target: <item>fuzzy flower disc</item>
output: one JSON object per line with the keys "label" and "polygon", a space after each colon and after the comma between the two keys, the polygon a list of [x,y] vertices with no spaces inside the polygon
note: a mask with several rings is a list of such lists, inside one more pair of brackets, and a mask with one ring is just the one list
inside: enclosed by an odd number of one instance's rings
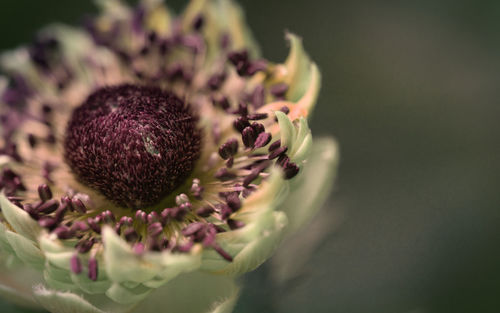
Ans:
{"label": "fuzzy flower disc", "polygon": [[85,184],[98,190],[109,199],[123,206],[136,207],[154,204],[177,187],[191,173],[200,151],[200,132],[196,125],[196,118],[192,115],[188,106],[176,96],[155,87],[144,87],[128,85],[102,88],[93,93],[81,106],[74,111],[67,128],[64,144],[65,159],[79,179]]}

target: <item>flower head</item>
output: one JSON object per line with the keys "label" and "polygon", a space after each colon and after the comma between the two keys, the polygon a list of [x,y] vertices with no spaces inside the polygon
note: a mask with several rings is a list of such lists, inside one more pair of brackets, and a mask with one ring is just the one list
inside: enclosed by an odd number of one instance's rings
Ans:
{"label": "flower head", "polygon": [[[147,311],[155,301],[163,301],[172,311],[193,312],[229,312],[239,293],[233,278],[255,268],[270,256],[286,231],[295,230],[309,218],[325,198],[336,159],[335,145],[329,138],[313,142],[307,119],[315,104],[320,82],[318,68],[307,56],[298,37],[288,33],[292,51],[284,64],[276,64],[260,57],[258,48],[244,22],[240,8],[229,0],[193,0],[179,17],[174,17],[160,0],[142,0],[135,9],[113,0],[98,1],[103,13],[86,21],[84,30],[55,25],[42,31],[31,45],[3,55],[0,62],[6,77],[0,79],[0,113],[2,119],[0,145],[0,261],[12,271],[1,277],[2,292],[16,294],[28,302],[33,300],[54,312],[104,312]],[[25,268],[34,269],[33,280],[20,285],[36,285],[33,291],[22,290],[17,282]],[[182,302],[188,292],[200,287],[205,300]]]}

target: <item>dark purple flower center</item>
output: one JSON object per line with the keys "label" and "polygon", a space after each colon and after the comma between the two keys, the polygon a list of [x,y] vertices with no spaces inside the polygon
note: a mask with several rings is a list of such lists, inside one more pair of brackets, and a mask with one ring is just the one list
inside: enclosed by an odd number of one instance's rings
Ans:
{"label": "dark purple flower center", "polygon": [[64,143],[65,159],[79,181],[97,190],[117,204],[132,208],[153,205],[173,191],[190,175],[200,154],[201,140],[201,133],[197,125],[197,120],[189,105],[174,95],[155,87],[145,87],[130,85],[99,88],[79,107],[75,109],[68,124]]}

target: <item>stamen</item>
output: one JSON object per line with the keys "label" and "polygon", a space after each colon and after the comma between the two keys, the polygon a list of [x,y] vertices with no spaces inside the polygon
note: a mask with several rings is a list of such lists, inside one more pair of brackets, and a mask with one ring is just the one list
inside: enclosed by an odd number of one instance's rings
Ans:
{"label": "stamen", "polygon": [[222,159],[226,160],[233,156],[237,153],[238,149],[238,142],[235,138],[231,138],[219,148],[219,155],[220,155]]}
{"label": "stamen", "polygon": [[95,281],[97,280],[98,276],[98,264],[97,260],[93,257],[91,257],[88,262],[88,276],[90,280]]}
{"label": "stamen", "polygon": [[269,160],[275,159],[276,158],[285,153],[289,149],[285,146],[278,148],[272,151],[269,155]]}
{"label": "stamen", "polygon": [[285,83],[280,83],[270,87],[270,93],[277,98],[285,97],[284,96],[290,87]]}
{"label": "stamen", "polygon": [[80,274],[82,271],[82,267],[81,262],[78,256],[76,254],[72,256],[70,260],[71,271],[76,274]]}
{"label": "stamen", "polygon": [[261,132],[263,133],[260,133],[255,141],[254,148],[256,149],[261,148],[265,146],[271,141],[272,137],[273,136],[269,133]]}

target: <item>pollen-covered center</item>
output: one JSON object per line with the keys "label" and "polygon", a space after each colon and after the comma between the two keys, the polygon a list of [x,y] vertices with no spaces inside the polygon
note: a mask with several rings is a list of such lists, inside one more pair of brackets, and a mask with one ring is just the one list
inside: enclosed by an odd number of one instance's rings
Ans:
{"label": "pollen-covered center", "polygon": [[97,190],[118,205],[134,208],[153,205],[166,196],[182,183],[191,173],[200,154],[201,138],[200,131],[197,127],[197,119],[187,104],[174,95],[159,88],[128,85],[99,88],[79,107],[75,109],[68,124],[64,141],[65,159],[80,182]]}

